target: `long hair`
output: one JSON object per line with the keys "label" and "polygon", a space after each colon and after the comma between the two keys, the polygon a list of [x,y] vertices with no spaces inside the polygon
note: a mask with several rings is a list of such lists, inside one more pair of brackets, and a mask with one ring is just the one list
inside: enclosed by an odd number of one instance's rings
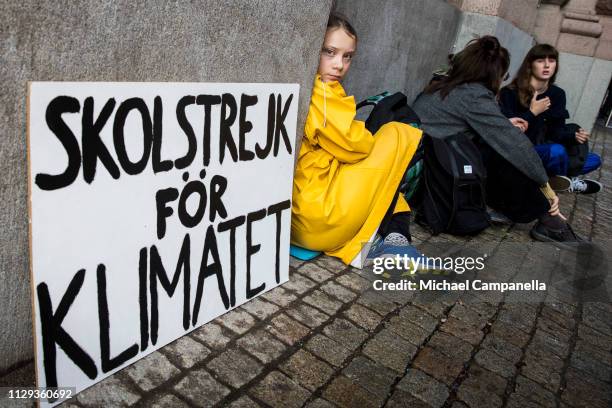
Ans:
{"label": "long hair", "polygon": [[549,84],[553,84],[559,71],[559,65],[558,61],[559,53],[552,45],[546,44],[538,44],[530,49],[522,63],[514,79],[509,87],[518,91],[519,100],[522,105],[529,108],[532,97],[535,91],[530,84],[532,73],[532,65],[535,60],[549,58],[557,61],[555,72],[549,81]]}
{"label": "long hair", "polygon": [[443,99],[457,86],[467,83],[480,83],[496,94],[499,91],[503,78],[509,67],[510,63],[510,56],[506,48],[502,47],[496,37],[492,36],[485,36],[470,41],[463,50],[455,55],[452,59],[450,68],[445,77],[438,81],[433,82],[426,87],[424,93],[434,93],[438,91]]}
{"label": "long hair", "polygon": [[357,41],[357,35],[356,31],[345,16],[338,12],[334,11],[330,13],[327,25],[326,30],[341,28],[349,35]]}

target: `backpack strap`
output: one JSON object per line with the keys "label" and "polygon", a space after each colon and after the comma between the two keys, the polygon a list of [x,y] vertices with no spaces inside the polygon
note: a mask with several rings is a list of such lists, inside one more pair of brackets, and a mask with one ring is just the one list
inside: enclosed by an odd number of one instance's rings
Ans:
{"label": "backpack strap", "polygon": [[366,106],[374,106],[378,104],[381,100],[390,95],[391,94],[387,91],[383,91],[382,93],[375,95],[371,96],[360,102],[355,106],[357,110]]}

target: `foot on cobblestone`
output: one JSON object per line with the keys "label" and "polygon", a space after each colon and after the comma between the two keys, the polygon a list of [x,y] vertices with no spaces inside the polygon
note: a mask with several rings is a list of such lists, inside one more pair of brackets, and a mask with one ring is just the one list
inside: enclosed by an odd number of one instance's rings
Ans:
{"label": "foot on cobblestone", "polygon": [[550,242],[560,244],[575,244],[583,242],[587,242],[585,240],[574,232],[570,225],[566,223],[565,227],[560,229],[554,229],[546,226],[539,222],[531,229],[530,233],[531,237],[538,241],[545,242]]}

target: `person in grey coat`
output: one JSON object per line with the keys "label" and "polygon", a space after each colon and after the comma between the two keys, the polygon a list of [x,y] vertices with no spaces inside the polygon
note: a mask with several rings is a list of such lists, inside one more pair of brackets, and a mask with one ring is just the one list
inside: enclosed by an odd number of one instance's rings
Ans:
{"label": "person in grey coat", "polygon": [[434,138],[442,138],[465,132],[471,135],[473,141],[480,149],[487,172],[486,194],[488,205],[517,223],[538,220],[530,235],[537,240],[562,242],[582,240],[573,231],[559,210],[559,199],[550,187],[545,169],[531,142],[521,131],[527,125],[518,118],[507,119],[501,112],[496,97],[509,67],[510,59],[508,51],[502,47],[496,37],[484,36],[470,42],[464,50],[454,56],[448,73],[440,79],[429,84],[414,103],[413,108],[421,119],[424,132]]}

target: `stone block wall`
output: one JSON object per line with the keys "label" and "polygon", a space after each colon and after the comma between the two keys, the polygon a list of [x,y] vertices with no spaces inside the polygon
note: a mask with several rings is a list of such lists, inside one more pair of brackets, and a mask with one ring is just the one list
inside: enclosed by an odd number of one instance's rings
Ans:
{"label": "stone block wall", "polygon": [[496,16],[492,16],[469,12],[463,12],[455,47],[458,52],[471,40],[482,35],[493,35],[497,37],[502,45],[508,49],[511,57],[511,62],[509,70],[510,75],[514,76],[527,52],[534,44],[534,40],[532,36],[505,20]]}
{"label": "stone block wall", "polygon": [[355,59],[344,83],[347,93],[355,95],[357,101],[383,91],[402,91],[408,96],[409,102],[413,100],[428,82],[433,71],[446,64],[448,55],[452,50],[461,12],[457,8],[442,0],[387,0],[383,2],[374,2],[366,0],[337,0],[336,9],[348,17],[358,33],[359,42]]}
{"label": "stone block wall", "polygon": [[538,10],[534,33],[536,40],[540,43],[547,43],[556,47],[560,52],[560,68],[557,84],[565,90],[568,97],[567,103],[571,121],[578,123],[588,130],[592,129],[609,84],[612,73],[612,19],[608,15],[612,9],[608,0],[544,0]]}
{"label": "stone block wall", "polygon": [[594,122],[607,90],[612,74],[612,61],[561,52],[559,60],[560,68],[556,83],[566,91],[567,101],[567,107],[570,114],[570,122],[577,123],[590,132],[593,128]]}
{"label": "stone block wall", "polygon": [[539,0],[451,0],[450,2],[456,5],[466,12],[476,13],[491,16],[496,16],[504,19],[513,24],[520,29],[529,33],[531,32],[535,23],[536,15],[534,11],[539,4]]}
{"label": "stone block wall", "polygon": [[612,15],[603,15],[599,16],[600,20],[599,22],[602,27],[602,34],[598,45],[594,57],[607,60],[612,60]]}
{"label": "stone block wall", "polygon": [[528,33],[532,33],[536,19],[536,15],[535,11],[539,4],[539,0],[503,0],[499,9],[499,16],[516,26],[518,28]]}

